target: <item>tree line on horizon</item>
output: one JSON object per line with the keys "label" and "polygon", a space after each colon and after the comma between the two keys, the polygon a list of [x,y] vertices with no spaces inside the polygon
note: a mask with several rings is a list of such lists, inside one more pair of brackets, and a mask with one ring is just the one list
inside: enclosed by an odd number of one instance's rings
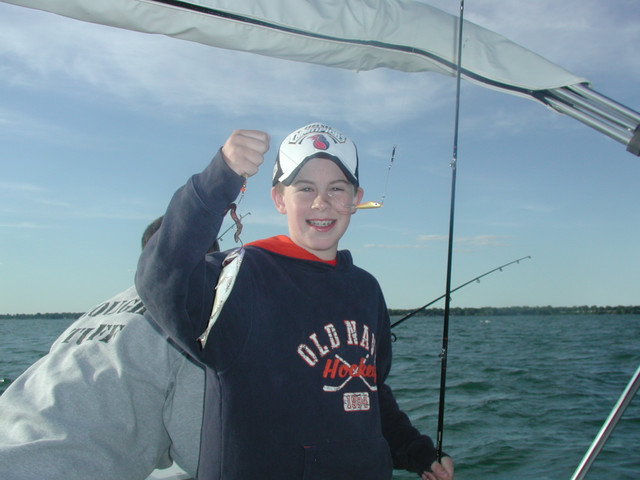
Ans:
{"label": "tree line on horizon", "polygon": [[[549,306],[524,306],[502,307],[454,307],[450,309],[450,315],[455,316],[501,316],[548,315],[569,315],[588,314],[592,315],[613,314],[640,314],[640,306],[588,306],[557,307]],[[84,313],[70,312],[61,312],[59,313],[13,314],[0,314],[0,319],[77,319]],[[444,316],[444,308],[429,308],[421,310],[415,316]],[[389,315],[394,316],[403,316],[411,314],[417,309],[389,309]]]}
{"label": "tree line on horizon", "polygon": [[[640,306],[585,306],[564,306],[560,307],[546,306],[524,306],[502,307],[454,307],[450,309],[450,315],[455,316],[513,316],[536,315],[540,316],[545,315],[581,315],[588,314],[592,315],[613,314],[640,314]],[[415,314],[417,316],[444,316],[444,308],[429,308],[422,310]],[[402,316],[409,315],[417,309],[389,309],[390,316]]]}

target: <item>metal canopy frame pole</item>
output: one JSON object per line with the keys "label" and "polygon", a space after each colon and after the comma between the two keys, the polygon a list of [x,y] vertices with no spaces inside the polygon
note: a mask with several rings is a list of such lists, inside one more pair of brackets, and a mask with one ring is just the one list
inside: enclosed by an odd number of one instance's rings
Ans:
{"label": "metal canopy frame pole", "polygon": [[640,365],[606,420],[601,429],[588,450],[570,480],[581,480],[584,478],[592,464],[601,450],[626,409],[640,386]]}
{"label": "metal canopy frame pole", "polygon": [[533,95],[557,111],[572,117],[617,141],[627,146],[627,151],[640,157],[640,113],[633,110],[593,90],[586,85],[578,84],[539,92]]}

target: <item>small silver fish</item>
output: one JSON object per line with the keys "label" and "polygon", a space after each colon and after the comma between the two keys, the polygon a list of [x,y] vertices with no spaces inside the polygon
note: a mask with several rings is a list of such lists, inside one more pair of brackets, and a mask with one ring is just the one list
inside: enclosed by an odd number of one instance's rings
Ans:
{"label": "small silver fish", "polygon": [[197,340],[198,340],[202,349],[204,349],[210,332],[220,314],[224,304],[229,296],[232,290],[242,262],[245,252],[244,248],[240,247],[233,250],[226,256],[222,263],[223,267],[218,280],[215,290],[216,292],[210,317],[207,328]]}

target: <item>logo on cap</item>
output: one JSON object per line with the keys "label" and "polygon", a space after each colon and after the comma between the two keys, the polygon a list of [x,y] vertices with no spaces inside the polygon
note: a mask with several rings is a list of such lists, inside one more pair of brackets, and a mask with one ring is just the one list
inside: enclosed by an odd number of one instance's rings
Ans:
{"label": "logo on cap", "polygon": [[313,145],[315,149],[322,150],[328,150],[328,149],[330,145],[328,140],[322,134],[318,134],[311,137],[309,138],[313,140]]}

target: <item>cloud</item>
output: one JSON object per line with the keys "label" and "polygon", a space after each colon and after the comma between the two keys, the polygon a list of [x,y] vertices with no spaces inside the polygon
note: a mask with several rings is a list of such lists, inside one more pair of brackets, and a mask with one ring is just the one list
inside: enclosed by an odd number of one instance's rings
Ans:
{"label": "cloud", "polygon": [[14,223],[0,223],[0,228],[7,229],[25,230],[44,229],[48,229],[59,228],[54,226],[38,224],[32,222],[28,222],[24,222]]}
{"label": "cloud", "polygon": [[[436,109],[450,102],[441,90],[450,86],[450,79],[421,74],[407,74],[385,70],[358,73],[215,48],[159,35],[151,35],[77,21],[43,12],[5,5],[0,5],[0,56],[3,60],[3,82],[23,88],[37,89],[54,88],[67,95],[73,94],[73,84],[89,85],[96,92],[91,101],[113,96],[133,108],[161,108],[173,115],[192,114],[216,108],[226,114],[245,115],[255,114],[255,109],[283,111],[290,115],[307,115],[312,111],[318,118],[339,119],[351,124],[391,124],[416,117],[422,112]],[[380,112],[380,102],[384,103],[385,116],[373,115],[373,110]]]}
{"label": "cloud", "polygon": [[[637,62],[619,62],[619,58],[633,58],[635,47],[640,39],[640,30],[637,25],[640,18],[640,9],[636,1],[620,2],[613,9],[610,3],[599,0],[538,0],[534,2],[506,2],[502,0],[479,0],[465,6],[465,18],[484,27],[494,31],[510,39],[579,75],[589,76],[605,68],[626,69],[630,67],[640,71]],[[440,5],[447,0],[439,0]]]}
{"label": "cloud", "polygon": [[453,242],[457,245],[462,246],[505,246],[509,245],[504,241],[510,237],[505,236],[495,235],[477,235],[479,236],[467,237],[455,237]]}
{"label": "cloud", "polygon": [[[476,235],[478,236],[466,237],[454,237],[454,243],[457,246],[505,246],[506,244],[504,240],[509,237],[497,235]],[[427,243],[448,241],[448,237],[443,235],[423,235],[418,238],[419,243]]]}
{"label": "cloud", "polygon": [[15,202],[23,209],[28,204],[41,206],[56,207],[70,207],[69,203],[59,199],[58,196],[46,188],[36,184],[23,182],[6,182],[0,182],[0,194],[3,198],[3,206],[5,211],[9,209],[9,205]]}
{"label": "cloud", "polygon": [[[370,243],[364,245],[364,248],[393,249],[401,250],[406,249],[422,249],[431,248],[436,244],[441,245],[448,241],[448,237],[444,235],[422,235],[417,238],[416,243],[408,244],[376,244]],[[509,237],[497,235],[479,235],[471,237],[454,237],[454,243],[457,248],[482,247],[501,247],[509,245],[506,241]]]}
{"label": "cloud", "polygon": [[422,243],[425,242],[430,242],[437,241],[437,242],[441,241],[445,241],[449,238],[448,237],[443,235],[420,235],[417,240]]}
{"label": "cloud", "polygon": [[[67,193],[60,193],[33,183],[9,182],[0,182],[0,213],[6,217],[32,218],[52,220],[69,219],[118,219],[131,220],[148,219],[149,215],[143,213],[145,208],[143,203],[135,198],[121,197],[116,200],[112,199],[105,200],[93,199],[81,202],[74,200],[73,193],[66,197],[61,197]],[[53,228],[31,221],[10,222],[5,219],[1,226],[5,228]]]}
{"label": "cloud", "polygon": [[[57,145],[74,144],[95,140],[80,136],[78,133],[52,121],[49,121],[45,115],[35,116],[20,110],[5,105],[0,111],[0,124],[2,127],[0,130],[0,138],[4,138],[14,140],[17,138],[37,139],[38,142],[44,142]],[[0,83],[2,79],[0,75]]]}
{"label": "cloud", "polygon": [[12,182],[0,181],[0,192],[15,194],[29,194],[40,193],[44,191],[43,187],[35,184],[18,182]]}
{"label": "cloud", "polygon": [[423,249],[430,248],[430,245],[418,244],[365,244],[362,248],[373,249],[392,249],[396,250],[417,249]]}
{"label": "cloud", "polygon": [[[64,95],[85,95],[88,102],[119,100],[125,108],[178,117],[218,112],[222,115],[255,116],[258,109],[267,119],[271,115],[308,116],[310,111],[317,118],[349,125],[351,130],[388,127],[450,109],[453,84],[450,78],[431,73],[409,74],[383,69],[359,73],[215,48],[160,35],[145,34],[78,21],[43,12],[2,4],[0,12],[0,81],[20,88],[38,90],[53,89]],[[552,0],[533,2],[506,2],[494,0],[480,0],[466,8],[465,17],[503,35],[581,75],[607,68],[640,68],[612,60],[626,54],[632,56],[631,47],[640,41],[640,31],[629,10],[625,19],[623,9],[609,9],[604,2],[568,0],[559,4]],[[467,134],[473,131],[517,133],[538,127],[548,116],[490,108],[477,118],[467,114],[462,127]],[[450,12],[453,8],[448,0],[425,1]],[[0,114],[0,120],[24,124],[26,120]],[[491,123],[492,129],[478,128]],[[465,98],[465,103],[471,103],[471,95]],[[594,28],[598,33],[596,42],[593,34]]]}
{"label": "cloud", "polygon": [[543,214],[551,213],[557,210],[557,208],[551,205],[538,203],[530,203],[526,204],[523,204],[521,208],[528,211],[538,213],[545,213]]}

